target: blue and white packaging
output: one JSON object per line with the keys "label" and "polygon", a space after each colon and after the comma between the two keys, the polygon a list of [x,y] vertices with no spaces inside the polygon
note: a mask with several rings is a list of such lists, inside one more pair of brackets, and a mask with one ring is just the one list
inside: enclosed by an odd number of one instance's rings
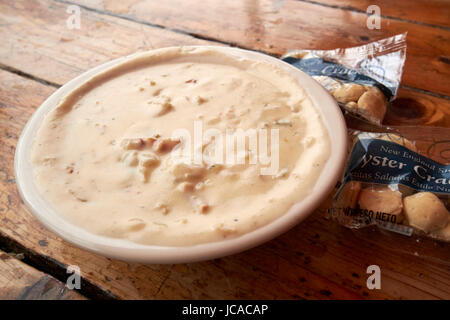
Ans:
{"label": "blue and white packaging", "polygon": [[346,111],[373,124],[381,126],[389,103],[395,98],[400,84],[404,63],[406,59],[406,33],[403,33],[360,46],[348,48],[340,48],[332,50],[298,50],[292,51],[283,56],[282,60],[298,68],[313,77],[333,95],[341,107]]}
{"label": "blue and white packaging", "polygon": [[[429,236],[442,241],[450,241],[450,130],[445,128],[432,128],[441,132],[441,136],[425,143],[421,141],[408,139],[399,134],[350,131],[352,146],[345,171],[330,208],[328,210],[329,215],[344,225],[351,228],[359,228],[374,224],[384,229],[407,235],[415,233]],[[426,127],[417,131],[427,132]]]}

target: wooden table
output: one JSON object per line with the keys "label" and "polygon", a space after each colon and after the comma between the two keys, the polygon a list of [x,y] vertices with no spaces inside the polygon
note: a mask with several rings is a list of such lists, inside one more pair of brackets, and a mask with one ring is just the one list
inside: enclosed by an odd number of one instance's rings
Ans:
{"label": "wooden table", "polygon": [[[105,1],[1,0],[0,5],[0,80],[0,298],[80,299],[87,298],[152,299],[216,298],[243,299],[397,299],[450,299],[450,247],[441,243],[379,232],[373,229],[353,231],[326,220],[321,210],[281,237],[241,254],[206,262],[175,265],[152,265],[130,264],[105,258],[74,247],[47,230],[31,215],[19,197],[14,180],[13,160],[16,143],[23,127],[36,108],[61,85],[90,68],[117,57],[144,50],[175,45],[210,44],[248,48],[278,56],[291,49],[305,48],[324,49],[358,45],[408,30],[408,53],[399,98],[389,115],[388,122],[396,124],[419,124],[450,127],[450,3],[444,0],[388,1],[316,0],[312,1],[278,0],[230,0],[226,1],[196,0],[144,1],[138,0]],[[79,266],[82,273],[82,286],[78,293],[64,288],[69,264]],[[382,22],[380,31],[366,29],[366,8],[372,3],[381,7]],[[380,266],[382,278],[381,290],[368,290],[366,267],[374,264]],[[70,15],[66,10],[76,3],[81,9],[81,29],[68,29],[66,22]]]}

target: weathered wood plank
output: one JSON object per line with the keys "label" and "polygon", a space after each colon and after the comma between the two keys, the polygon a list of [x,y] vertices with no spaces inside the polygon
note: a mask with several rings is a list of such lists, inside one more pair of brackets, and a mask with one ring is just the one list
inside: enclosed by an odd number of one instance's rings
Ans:
{"label": "weathered wood plank", "polygon": [[41,272],[29,266],[10,255],[0,250],[0,299],[5,300],[84,300],[85,298],[75,291],[68,288],[61,282],[49,275]]}
{"label": "weathered wood plank", "polygon": [[0,48],[0,64],[19,70],[38,78],[57,84],[63,84],[86,70],[102,63],[124,55],[155,48],[179,45],[190,45],[211,44],[211,42],[197,39],[190,36],[121,19],[84,10],[81,13],[81,29],[68,29],[65,22],[70,16],[66,11],[68,5],[47,1],[27,1],[0,1],[0,37],[2,41]]}
{"label": "weathered wood plank", "polygon": [[[180,265],[152,265],[130,264],[101,257],[74,247],[57,237],[40,225],[21,202],[14,183],[13,166],[14,148],[22,127],[35,108],[52,92],[55,88],[0,70],[0,161],[2,169],[0,173],[0,237],[6,237],[18,243],[46,259],[56,259],[59,266],[79,265],[83,277],[101,289],[121,298],[151,299],[156,298],[247,298],[338,298],[342,299],[377,298],[422,298],[427,299],[450,298],[450,275],[448,247],[441,247],[430,241],[423,241],[418,248],[414,239],[393,235],[384,235],[374,231],[354,233],[324,219],[319,212],[286,234],[262,246],[234,256],[199,263]],[[367,290],[366,285],[366,269],[371,263],[381,266],[383,286],[381,290]]]}
{"label": "weathered wood plank", "polygon": [[[450,77],[449,59],[450,45],[450,31],[387,18],[381,19],[381,30],[369,30],[366,26],[367,14],[349,11],[294,0],[278,1],[243,1],[236,0],[224,1],[206,0],[199,2],[195,0],[146,1],[140,0],[88,2],[81,0],[73,0],[75,2],[128,17],[170,28],[178,29],[198,35],[236,44],[243,47],[259,50],[274,54],[283,54],[292,49],[331,49],[358,45],[407,31],[408,35],[408,55],[402,81],[406,85],[450,96],[450,86],[448,85]],[[439,77],[442,81],[429,81]]]}
{"label": "weathered wood plank", "polygon": [[439,26],[450,27],[450,3],[446,0],[430,0],[401,1],[379,0],[297,0],[301,1],[340,8],[347,10],[355,10],[365,12],[369,6],[376,5],[380,7],[382,16],[396,18],[424,24]]}
{"label": "weathered wood plank", "polygon": [[[292,298],[450,298],[450,284],[448,247],[441,247],[430,241],[422,241],[419,248],[413,239],[370,232],[354,233],[327,221],[318,213],[283,236],[260,247],[235,256],[194,264],[164,266],[129,264],[100,257],[73,247],[43,228],[27,210],[20,200],[14,183],[13,164],[13,153],[21,129],[35,108],[56,89],[1,70],[0,75],[0,238],[16,242],[42,258],[49,266],[63,268],[68,265],[79,265],[84,278],[101,289],[121,298]],[[82,11],[82,30],[69,30],[65,28],[66,10],[67,5],[45,1],[35,2],[17,1],[12,4],[0,3],[1,28],[0,33],[8,45],[0,48],[0,63],[59,85],[85,70],[104,61],[142,49],[175,44],[208,43],[191,37],[101,14]],[[366,278],[365,269],[370,264],[379,264],[382,270],[383,290],[370,292],[365,285]],[[151,36],[151,41],[139,47],[142,40],[141,34]]]}
{"label": "weathered wood plank", "polygon": [[[15,1],[17,2],[0,3],[0,21],[4,21],[0,34],[5,44],[0,47],[0,63],[7,67],[12,68],[57,85],[61,85],[84,71],[105,61],[137,51],[172,45],[199,44],[217,44],[217,43],[196,39],[189,36],[85,10],[81,12],[82,22],[80,30],[68,30],[65,23],[68,16],[66,12],[67,4],[55,3],[48,1]],[[404,99],[395,104],[395,108],[388,115],[388,124],[392,124],[392,119],[399,124],[408,123],[436,125],[444,126],[450,122],[450,100],[419,93],[406,89],[402,89],[399,94]],[[118,12],[128,11],[130,2],[122,1],[111,3],[105,2],[106,9],[113,9]],[[415,110],[420,107],[423,112],[408,113],[409,109]],[[120,3],[122,7],[117,7]]]}

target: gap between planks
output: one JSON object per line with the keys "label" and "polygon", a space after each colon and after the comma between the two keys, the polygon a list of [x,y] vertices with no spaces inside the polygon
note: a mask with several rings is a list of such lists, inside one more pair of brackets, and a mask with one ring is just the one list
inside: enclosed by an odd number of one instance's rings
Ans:
{"label": "gap between planks", "polygon": [[[314,5],[326,7],[335,9],[339,9],[352,12],[357,13],[363,14],[368,16],[372,15],[372,14],[360,9],[350,6],[345,6],[329,4],[324,3],[316,1],[308,0],[295,0],[295,1],[307,3]],[[443,30],[450,31],[450,27],[442,26],[414,20],[406,19],[398,17],[386,15],[380,15],[381,18],[393,20],[403,22],[415,24],[439,29]]]}
{"label": "gap between planks", "polygon": [[[279,58],[282,55],[270,53],[262,50],[257,50],[250,47],[243,46],[233,42],[225,41],[213,37],[209,37],[196,33],[174,28],[169,28],[163,25],[152,23],[138,19],[133,18],[129,16],[101,10],[76,3],[71,1],[63,0],[52,0],[55,2],[70,5],[76,5],[85,10],[100,14],[109,16],[144,25],[169,31],[180,34],[187,35],[200,40],[204,40],[218,43],[246,50],[250,50]],[[0,69],[3,69],[42,83],[51,85],[55,87],[59,87],[62,85],[55,84],[22,72],[18,69],[7,67],[0,63]],[[424,94],[448,100],[450,100],[450,96],[414,87],[404,85],[400,85],[400,87]],[[296,1],[308,3],[321,6],[340,9],[368,15],[368,14],[361,10],[357,9],[325,4],[313,1],[305,0],[296,0]],[[450,28],[437,26],[415,21],[411,21],[404,19],[386,16],[385,18],[427,26],[436,27],[447,30],[450,30]]]}
{"label": "gap between planks", "polygon": [[[184,30],[173,28],[169,28],[165,26],[130,17],[126,15],[117,14],[113,12],[105,11],[94,8],[88,6],[73,2],[64,0],[52,0],[55,2],[63,4],[71,5],[75,5],[85,10],[93,12],[99,14],[106,15],[121,19],[151,27],[162,29],[176,33],[190,36],[197,39],[202,40],[210,41],[230,46],[235,47],[256,51],[250,48],[251,47],[246,48],[239,46],[235,43],[227,41],[220,40],[215,38],[209,37],[195,33],[192,33]],[[272,56],[277,56],[272,54],[268,54]],[[264,53],[266,52],[258,51]]]}
{"label": "gap between planks", "polygon": [[2,63],[0,63],[0,69],[17,75],[26,78],[40,83],[45,85],[50,86],[57,88],[61,88],[61,85],[43,79],[24,72],[20,70],[13,67],[8,66]]}
{"label": "gap between planks", "polygon": [[[67,279],[71,274],[67,274],[67,266],[48,256],[40,254],[26,247],[5,235],[0,232],[0,250],[9,253],[23,254],[24,258],[21,262],[32,267],[37,270],[47,274],[53,277],[63,283],[66,283]],[[77,290],[76,291],[88,299],[103,300],[114,300],[118,299],[115,295],[108,291],[101,289],[82,276],[81,277],[81,289]]]}

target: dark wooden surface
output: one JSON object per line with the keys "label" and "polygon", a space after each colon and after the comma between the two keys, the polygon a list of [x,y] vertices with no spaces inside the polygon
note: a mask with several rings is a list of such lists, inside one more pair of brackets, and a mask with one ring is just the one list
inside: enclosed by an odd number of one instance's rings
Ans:
{"label": "dark wooden surface", "polygon": [[86,299],[75,291],[68,288],[65,284],[46,274],[37,270],[22,262],[13,256],[6,253],[0,250],[0,279],[0,299],[9,300],[15,299],[28,300],[82,300]]}
{"label": "dark wooden surface", "polygon": [[[306,1],[255,1],[211,1],[178,0],[162,1],[123,0],[119,1],[79,1],[25,0],[11,1],[1,0],[0,5],[0,174],[0,250],[23,254],[23,261],[9,259],[0,261],[0,298],[21,298],[21,292],[44,277],[56,293],[67,277],[66,268],[70,265],[79,265],[82,275],[81,294],[89,298],[150,299],[216,298],[271,299],[291,298],[322,299],[392,299],[397,298],[450,299],[450,249],[448,245],[430,240],[384,233],[373,229],[366,229],[358,232],[346,229],[324,218],[323,207],[301,224],[282,236],[259,247],[237,255],[205,262],[180,265],[152,265],[130,264],[105,258],[74,247],[45,229],[28,211],[20,199],[14,181],[13,160],[15,147],[22,128],[36,108],[62,84],[92,67],[117,57],[139,51],[167,46],[197,44],[232,45],[261,51],[278,56],[291,49],[305,48],[320,49],[357,45],[408,30],[408,56],[399,97],[385,120],[390,124],[406,124],[450,127],[450,50],[449,3],[445,1],[340,1],[328,0]],[[379,4],[383,18],[381,30],[367,30],[365,10],[369,4]],[[366,286],[366,267],[373,264],[379,265],[382,272],[382,290],[369,290]],[[81,29],[70,30],[66,27],[67,7],[76,2],[81,6]],[[77,294],[66,293],[58,298],[82,298]],[[10,270],[21,270],[22,278]]]}

